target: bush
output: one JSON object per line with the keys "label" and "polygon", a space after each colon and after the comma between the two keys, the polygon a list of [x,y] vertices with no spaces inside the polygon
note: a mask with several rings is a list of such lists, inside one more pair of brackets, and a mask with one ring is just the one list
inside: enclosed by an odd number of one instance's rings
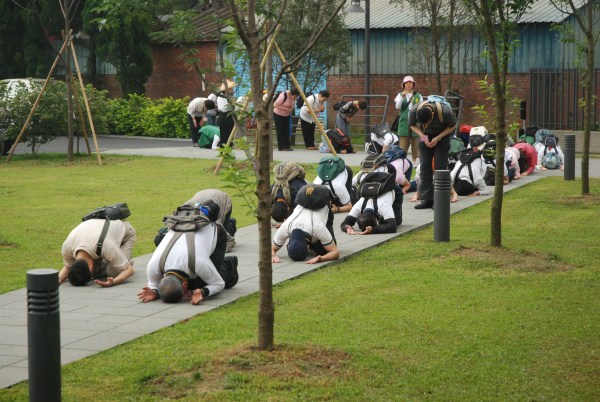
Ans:
{"label": "bush", "polygon": [[[104,90],[98,90],[90,84],[85,86],[86,94],[90,108],[96,134],[109,134],[108,128],[109,120],[109,115],[108,111],[109,107],[109,102],[107,97],[108,91]],[[91,136],[91,131],[83,97],[81,95],[81,91],[79,83],[76,83],[77,92],[80,105],[84,120],[86,123],[86,128],[88,136]],[[79,115],[77,111],[76,112],[75,134],[82,134],[81,125],[79,121]]]}
{"label": "bush", "polygon": [[108,130],[111,134],[135,136],[139,136],[144,134],[144,123],[142,120],[142,114],[144,110],[152,104],[151,100],[143,95],[135,94],[130,94],[126,99],[122,98],[109,101],[108,112]]}
{"label": "bush", "polygon": [[169,97],[156,100],[141,111],[142,122],[144,134],[153,137],[178,138],[187,138],[189,134],[186,116],[187,99],[174,99]]}
{"label": "bush", "polygon": [[[67,118],[66,85],[63,81],[50,80],[20,141],[32,148],[32,154],[36,152],[40,145],[49,142],[58,136],[65,135],[67,131]],[[0,93],[0,125],[7,140],[15,140],[23,127],[41,90],[43,84],[38,82],[31,82],[31,88],[22,85],[17,88],[14,97],[10,98],[6,95],[6,88],[1,89],[5,93]]]}

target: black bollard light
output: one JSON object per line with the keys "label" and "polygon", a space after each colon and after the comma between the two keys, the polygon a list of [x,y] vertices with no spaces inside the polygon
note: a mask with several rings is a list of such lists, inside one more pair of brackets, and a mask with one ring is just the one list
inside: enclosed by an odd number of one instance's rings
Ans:
{"label": "black bollard light", "polygon": [[576,158],[575,156],[576,134],[566,134],[564,137],[564,146],[563,150],[564,154],[564,180],[575,180],[575,162]]}
{"label": "black bollard light", "polygon": [[446,242],[450,241],[450,193],[451,183],[449,170],[437,170],[434,174],[434,241],[441,242]]}
{"label": "black bollard light", "polygon": [[29,383],[29,400],[33,402],[52,402],[61,400],[61,367],[60,344],[60,325],[58,279],[58,271],[53,269],[35,269],[27,272],[27,290],[28,312],[27,322],[28,332],[28,361]]}

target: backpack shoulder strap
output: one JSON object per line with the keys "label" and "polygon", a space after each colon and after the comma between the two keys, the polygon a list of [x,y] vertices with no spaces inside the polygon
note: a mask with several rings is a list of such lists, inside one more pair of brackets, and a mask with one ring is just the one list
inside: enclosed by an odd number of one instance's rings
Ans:
{"label": "backpack shoulder strap", "polygon": [[174,232],[174,236],[171,238],[159,260],[159,269],[162,275],[165,271],[164,268],[166,260],[167,257],[171,249],[174,244],[179,238],[183,233],[184,232]]}
{"label": "backpack shoulder strap", "polygon": [[96,253],[98,257],[101,257],[101,255],[103,247],[103,243],[107,234],[110,224],[110,220],[106,219],[104,223],[104,225],[96,247]]}
{"label": "backpack shoulder strap", "polygon": [[471,163],[468,164],[469,175],[472,184],[475,185],[474,180],[474,178],[472,170]]}
{"label": "backpack shoulder strap", "polygon": [[436,107],[438,116],[438,121],[439,119],[440,123],[444,123],[443,119],[442,106],[440,102],[435,102]]}
{"label": "backpack shoulder strap", "polygon": [[188,268],[191,274],[195,272],[195,245],[194,240],[195,232],[185,232],[187,246],[188,256]]}
{"label": "backpack shoulder strap", "polygon": [[164,267],[167,257],[171,250],[175,242],[185,233],[186,240],[188,253],[188,268],[191,273],[195,272],[195,249],[194,238],[195,232],[174,232],[174,236],[170,240],[165,249],[159,261],[159,269],[162,275],[165,271]]}

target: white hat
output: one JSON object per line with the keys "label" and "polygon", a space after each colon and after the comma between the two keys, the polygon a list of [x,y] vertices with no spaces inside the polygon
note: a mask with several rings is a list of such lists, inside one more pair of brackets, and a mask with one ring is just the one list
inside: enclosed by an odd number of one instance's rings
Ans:
{"label": "white hat", "polygon": [[470,133],[469,143],[467,148],[476,147],[481,151],[485,146],[488,135],[487,129],[483,126],[479,126],[471,128]]}

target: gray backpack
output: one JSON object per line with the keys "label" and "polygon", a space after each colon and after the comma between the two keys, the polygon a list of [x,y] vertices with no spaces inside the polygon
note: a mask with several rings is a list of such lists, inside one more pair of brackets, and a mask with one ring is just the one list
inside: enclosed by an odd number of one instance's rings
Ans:
{"label": "gray backpack", "polygon": [[164,266],[168,255],[173,245],[181,236],[185,234],[188,252],[188,268],[191,272],[195,272],[195,251],[194,236],[195,232],[213,222],[208,218],[209,212],[206,207],[197,207],[190,205],[182,205],[175,210],[172,214],[163,218],[164,225],[170,230],[176,232],[170,240],[160,258],[159,265],[161,273],[164,273]]}

